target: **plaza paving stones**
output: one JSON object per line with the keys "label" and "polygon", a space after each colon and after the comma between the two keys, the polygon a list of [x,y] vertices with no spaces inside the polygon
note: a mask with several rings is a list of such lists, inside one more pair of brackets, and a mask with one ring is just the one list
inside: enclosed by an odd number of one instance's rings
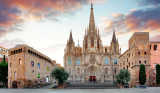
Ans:
{"label": "plaza paving stones", "polygon": [[152,88],[154,87],[150,88],[143,89],[137,88],[121,89],[0,89],[0,93],[160,93],[160,88],[156,87]]}

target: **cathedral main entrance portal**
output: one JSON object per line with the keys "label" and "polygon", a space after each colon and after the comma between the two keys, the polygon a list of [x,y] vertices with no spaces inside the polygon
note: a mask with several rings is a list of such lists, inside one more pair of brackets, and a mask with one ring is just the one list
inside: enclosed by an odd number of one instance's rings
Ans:
{"label": "cathedral main entrance portal", "polygon": [[90,76],[89,79],[90,82],[96,82],[96,76]]}
{"label": "cathedral main entrance portal", "polygon": [[98,69],[96,63],[97,62],[96,59],[95,55],[91,55],[89,60],[90,64],[88,67],[89,79],[90,82],[96,82],[97,71]]}

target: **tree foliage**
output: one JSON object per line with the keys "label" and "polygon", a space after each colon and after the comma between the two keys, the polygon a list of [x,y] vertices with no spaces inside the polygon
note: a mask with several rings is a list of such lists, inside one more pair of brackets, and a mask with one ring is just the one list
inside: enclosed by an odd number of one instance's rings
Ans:
{"label": "tree foliage", "polygon": [[128,70],[121,69],[119,73],[116,75],[117,83],[121,84],[122,85],[123,85],[129,82],[130,80],[130,74]]}
{"label": "tree foliage", "polygon": [[58,79],[58,83],[61,84],[62,84],[68,79],[69,75],[64,69],[65,68],[59,67],[58,67],[54,69],[51,74],[53,78],[54,77],[57,81]]}
{"label": "tree foliage", "polygon": [[160,65],[158,63],[156,66],[156,83],[159,84],[160,84]]}
{"label": "tree foliage", "polygon": [[139,76],[139,83],[142,85],[144,85],[146,81],[146,76],[145,65],[143,64],[140,65]]}
{"label": "tree foliage", "polygon": [[8,81],[8,64],[5,59],[5,55],[3,59],[1,63],[0,61],[0,82],[2,82],[5,87]]}

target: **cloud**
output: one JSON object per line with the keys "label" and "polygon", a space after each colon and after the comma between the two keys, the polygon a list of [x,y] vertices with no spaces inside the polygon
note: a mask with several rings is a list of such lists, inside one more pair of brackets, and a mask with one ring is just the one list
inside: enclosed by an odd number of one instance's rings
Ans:
{"label": "cloud", "polygon": [[43,48],[43,50],[48,51],[52,51],[50,52],[54,51],[58,51],[59,48],[60,50],[60,48],[65,46],[67,44],[55,44],[57,45],[52,45],[46,48]]}
{"label": "cloud", "polygon": [[18,9],[7,4],[6,4],[5,0],[1,0],[0,3],[0,35],[1,37],[8,33],[10,29],[10,27],[11,27],[20,21],[19,19],[18,21],[19,17],[20,16],[18,16],[20,12]]}
{"label": "cloud", "polygon": [[16,46],[18,44],[25,44],[25,42],[17,38],[17,39],[10,40],[6,39],[5,40],[1,40],[0,45],[3,47],[8,48],[12,48]]}
{"label": "cloud", "polygon": [[158,0],[139,0],[139,4],[142,5],[155,5],[153,6],[158,5],[160,4],[160,1]]}
{"label": "cloud", "polygon": [[54,44],[49,46],[48,47],[39,49],[39,51],[40,51],[45,54],[49,54],[47,55],[58,62],[57,63],[63,64],[63,58],[62,54],[64,54],[64,49],[66,44],[61,43],[57,43],[55,46]]}
{"label": "cloud", "polygon": [[154,36],[149,40],[155,42],[157,41],[160,42],[160,35],[155,35],[157,36]]}
{"label": "cloud", "polygon": [[7,32],[8,31],[6,31],[1,28],[0,31],[0,37],[4,36]]}
{"label": "cloud", "polygon": [[123,34],[127,32],[128,28],[127,30],[127,26],[125,22],[126,20],[126,16],[123,14],[118,13],[114,13],[113,15],[112,13],[113,19],[104,19],[103,22],[103,27],[105,27],[105,32],[103,33],[105,36],[110,34],[108,33],[112,33],[114,30],[118,31],[116,32],[120,34],[121,33],[122,34],[123,32]]}
{"label": "cloud", "polygon": [[155,8],[150,8],[143,10],[138,10],[133,12],[126,16],[126,23],[128,27],[129,28],[135,30],[143,30],[147,29],[151,31],[155,30],[159,28],[160,28],[160,7],[155,7],[157,8],[153,7]]}
{"label": "cloud", "polygon": [[118,13],[112,14],[113,18],[112,19],[108,19],[104,21],[105,26],[105,30],[106,32],[113,31],[114,28],[118,30],[116,31],[120,34],[124,34],[129,32],[142,31],[152,32],[153,31],[160,31],[160,6],[154,6],[156,7],[152,7],[143,9],[138,9],[140,10],[135,9],[131,11],[127,14],[122,14]]}
{"label": "cloud", "polygon": [[[83,5],[88,4],[89,4],[90,0],[0,0],[0,35],[4,35],[15,30],[18,30],[15,27],[16,24],[22,23],[27,20],[40,20],[46,18],[52,19],[56,21],[57,21],[57,19],[56,17],[63,14],[68,13],[74,12],[78,9],[82,7]],[[95,0],[93,1],[99,2],[106,1],[104,0]]]}

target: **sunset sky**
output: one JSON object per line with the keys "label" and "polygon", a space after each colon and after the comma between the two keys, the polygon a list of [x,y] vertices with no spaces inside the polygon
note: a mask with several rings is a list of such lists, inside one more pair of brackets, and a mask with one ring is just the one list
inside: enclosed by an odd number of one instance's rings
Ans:
{"label": "sunset sky", "polygon": [[[90,9],[90,0],[0,0],[0,46],[7,48],[11,48],[18,44],[26,44],[38,50],[52,59],[57,61],[57,63],[63,64],[64,49],[68,40],[70,31],[72,30],[74,41],[77,46],[79,39],[81,47],[84,38],[85,28],[87,28],[89,23]],[[116,29],[116,34],[118,38],[120,45],[122,49],[122,54],[128,47],[128,41],[131,36],[134,32],[140,32],[144,31],[146,32],[150,32],[150,40],[155,41],[160,41],[160,0],[93,0],[94,6],[94,10],[96,25],[99,27],[102,41],[103,41],[103,45],[110,45],[113,29]]]}

